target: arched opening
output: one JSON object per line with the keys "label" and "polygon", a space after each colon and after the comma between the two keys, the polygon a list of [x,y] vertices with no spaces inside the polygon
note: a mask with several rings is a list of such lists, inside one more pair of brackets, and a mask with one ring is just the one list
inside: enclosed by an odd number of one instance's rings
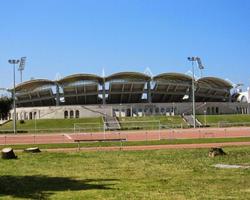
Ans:
{"label": "arched opening", "polygon": [[211,114],[210,109],[210,107],[207,107],[207,114],[210,115]]}
{"label": "arched opening", "polygon": [[64,111],[64,118],[67,119],[68,117],[68,111]]}
{"label": "arched opening", "polygon": [[36,117],[37,113],[35,112],[33,113],[34,119],[37,119],[37,115]]}
{"label": "arched opening", "polygon": [[216,107],[216,114],[219,114],[219,107]]}
{"label": "arched opening", "polygon": [[29,115],[29,119],[32,120],[32,112],[30,112]]}
{"label": "arched opening", "polygon": [[75,118],[79,118],[80,114],[79,110],[76,110],[75,113]]}
{"label": "arched opening", "polygon": [[28,116],[27,118],[27,114],[28,113],[24,112],[24,120],[27,120]]}
{"label": "arched opening", "polygon": [[161,114],[164,115],[165,115],[165,108],[161,108]]}
{"label": "arched opening", "polygon": [[70,112],[70,118],[74,118],[74,111],[72,109]]}

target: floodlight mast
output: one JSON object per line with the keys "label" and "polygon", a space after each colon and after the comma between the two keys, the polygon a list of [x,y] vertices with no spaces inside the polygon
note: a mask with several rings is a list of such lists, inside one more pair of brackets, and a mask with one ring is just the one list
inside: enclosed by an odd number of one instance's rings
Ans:
{"label": "floodlight mast", "polygon": [[196,56],[197,57],[188,57],[187,59],[192,62],[192,104],[193,120],[193,127],[196,128],[196,118],[195,103],[195,79],[194,66],[194,62],[197,62],[198,66],[200,70],[204,69],[204,66],[203,66],[200,58]]}
{"label": "floodlight mast", "polygon": [[15,83],[15,65],[19,63],[21,61],[17,59],[11,59],[7,61],[10,63],[8,64],[13,64],[13,111],[14,109],[13,116],[13,130],[15,135],[16,133],[16,95],[15,92],[16,94],[15,86],[16,88]]}
{"label": "floodlight mast", "polygon": [[22,75],[22,71],[24,70],[26,61],[26,57],[21,57],[20,64],[18,69],[20,72],[20,81],[22,84],[22,78],[23,80]]}

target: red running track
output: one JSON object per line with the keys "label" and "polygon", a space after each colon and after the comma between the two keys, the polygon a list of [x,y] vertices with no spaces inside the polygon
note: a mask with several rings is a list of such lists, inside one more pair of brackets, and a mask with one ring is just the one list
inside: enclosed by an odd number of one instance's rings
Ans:
{"label": "red running track", "polygon": [[0,135],[0,145],[9,144],[38,144],[61,143],[71,143],[75,140],[89,140],[112,139],[120,139],[122,138],[128,141],[140,141],[151,140],[168,139],[207,138],[222,138],[245,137],[250,137],[250,127],[235,127],[231,128],[208,128],[186,129],[173,129],[169,130],[141,131],[117,131],[102,133],[90,133],[68,134],[18,134],[14,135],[8,134],[4,135]]}

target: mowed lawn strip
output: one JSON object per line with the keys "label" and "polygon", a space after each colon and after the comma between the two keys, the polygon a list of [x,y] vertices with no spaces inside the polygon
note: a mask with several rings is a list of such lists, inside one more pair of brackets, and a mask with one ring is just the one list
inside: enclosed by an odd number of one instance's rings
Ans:
{"label": "mowed lawn strip", "polygon": [[121,151],[111,152],[94,152],[54,153],[44,152],[37,154],[17,153],[19,159],[11,160],[2,160],[0,163],[0,199],[8,200],[16,198],[23,199],[51,199],[55,200],[68,199],[125,199],[138,199],[143,200],[154,199],[158,200],[187,199],[237,199],[241,200],[250,199],[250,169],[219,169],[212,166],[215,164],[230,164],[249,165],[250,155],[250,147],[236,147],[234,148],[224,148],[226,156],[211,158],[208,157],[208,149],[168,150],[144,151],[135,151],[125,152]]}
{"label": "mowed lawn strip", "polygon": [[[238,138],[212,138],[192,139],[176,139],[166,140],[146,141],[133,141],[113,142],[83,142],[79,143],[80,147],[105,147],[122,146],[134,146],[155,145],[161,145],[182,144],[192,144],[209,143],[240,142],[250,142],[250,137],[242,137]],[[78,148],[78,143],[62,143],[60,144],[42,144],[12,145],[1,145],[0,148],[9,147],[11,146],[12,148],[17,149],[25,149],[25,148],[37,146],[41,149],[46,149],[67,148]]]}
{"label": "mowed lawn strip", "polygon": [[122,117],[118,118],[119,121],[122,128],[127,129],[137,129],[135,128],[142,129],[158,129],[160,124],[162,128],[172,127],[170,128],[181,127],[186,127],[188,126],[185,121],[184,121],[180,115],[175,115],[177,116],[153,116],[133,117]]}
{"label": "mowed lawn strip", "polygon": [[[99,126],[103,127],[103,122],[101,117],[96,117],[98,118],[88,118],[68,119],[49,119],[29,120],[25,120],[24,123],[20,123],[20,121],[17,121],[17,129],[32,132],[36,129],[37,132],[45,130],[46,134],[48,132],[69,132],[69,131],[73,132],[74,130],[74,124],[78,124],[77,128],[81,128],[83,129],[85,128],[90,131],[92,129],[96,131],[101,128]],[[13,127],[13,122],[11,121],[1,126],[0,127],[0,131],[7,130],[8,130],[12,131]],[[100,129],[103,130],[103,128]]]}
{"label": "mowed lawn strip", "polygon": [[217,123],[248,123],[249,127],[250,125],[250,115],[234,115],[231,114],[227,115],[206,115],[208,116],[201,115],[197,115],[197,119],[204,124],[206,119],[207,124],[210,124],[215,126],[219,124]]}

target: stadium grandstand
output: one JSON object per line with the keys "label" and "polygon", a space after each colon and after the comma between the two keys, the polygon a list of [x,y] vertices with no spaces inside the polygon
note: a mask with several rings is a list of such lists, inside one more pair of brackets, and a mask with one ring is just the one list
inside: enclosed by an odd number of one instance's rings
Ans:
{"label": "stadium grandstand", "polygon": [[[69,113],[77,113],[78,117],[85,117],[86,115],[97,116],[108,114],[112,116],[140,116],[150,114],[172,115],[176,114],[191,113],[192,108],[191,104],[192,100],[192,77],[188,75],[179,73],[164,73],[151,77],[143,73],[135,72],[119,72],[106,77],[102,77],[92,74],[74,74],[63,78],[59,80],[37,79],[24,82],[16,86],[16,104],[21,116],[26,116],[23,112],[40,113],[38,118],[65,118],[65,112]],[[205,110],[209,114],[249,113],[249,104],[246,102],[236,102],[235,94],[231,94],[233,88],[232,84],[225,80],[217,77],[203,77],[195,81],[195,97],[197,113],[203,114]],[[49,114],[54,110],[54,114]],[[77,115],[72,114],[72,118]],[[32,114],[28,114],[27,116],[32,116]]]}

